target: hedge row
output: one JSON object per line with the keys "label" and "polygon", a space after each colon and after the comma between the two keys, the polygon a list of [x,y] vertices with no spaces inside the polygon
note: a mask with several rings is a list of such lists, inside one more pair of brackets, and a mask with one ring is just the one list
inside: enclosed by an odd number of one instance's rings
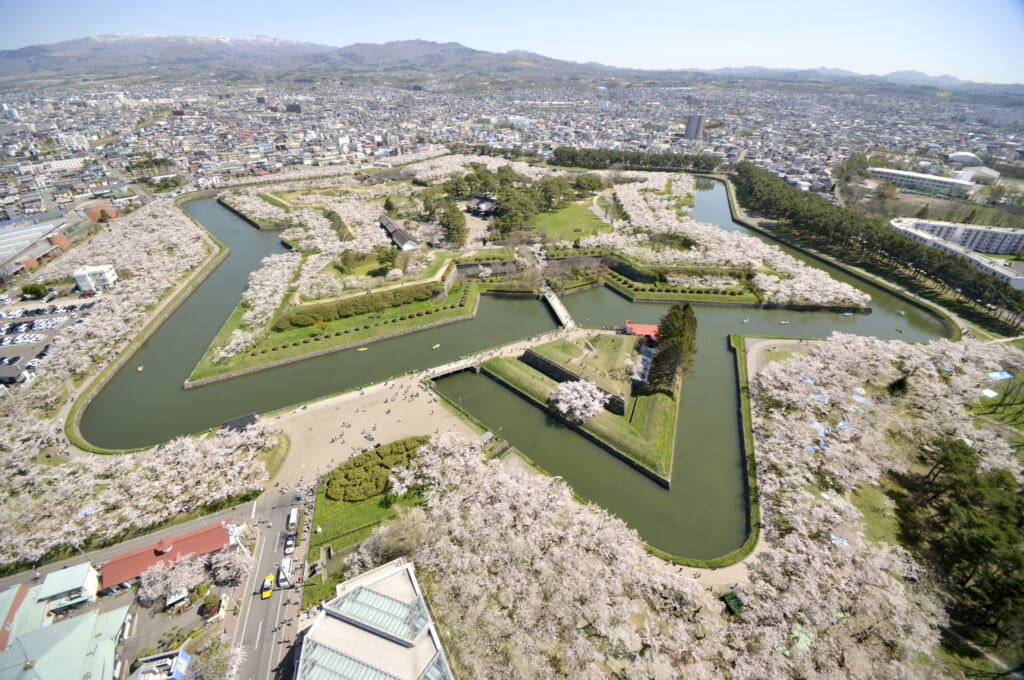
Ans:
{"label": "hedge row", "polygon": [[303,327],[311,326],[320,321],[329,322],[342,318],[382,310],[409,303],[428,300],[438,293],[443,292],[443,285],[434,282],[401,287],[391,290],[361,295],[330,302],[306,306],[283,314],[274,322],[273,329],[280,331],[292,326]]}
{"label": "hedge row", "polygon": [[400,440],[363,452],[350,459],[330,473],[326,480],[326,495],[329,499],[337,501],[356,502],[378,495],[387,490],[391,469],[396,465],[404,463],[412,457],[421,445],[428,441],[429,437],[421,436]]}

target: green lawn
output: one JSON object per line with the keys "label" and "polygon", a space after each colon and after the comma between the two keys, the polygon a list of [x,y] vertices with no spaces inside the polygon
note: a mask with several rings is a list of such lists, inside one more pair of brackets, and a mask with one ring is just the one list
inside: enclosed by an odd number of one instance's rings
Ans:
{"label": "green lawn", "polygon": [[666,286],[661,286],[633,283],[633,288],[622,282],[621,278],[610,276],[603,278],[605,282],[614,288],[626,294],[635,298],[664,300],[669,301],[691,301],[696,302],[707,301],[757,304],[761,302],[757,296],[742,286],[735,287],[736,295],[730,295],[726,292],[698,293],[688,288],[670,289]]}
{"label": "green lawn", "polygon": [[257,455],[257,459],[265,464],[268,476],[268,481],[272,481],[282,467],[289,453],[291,442],[290,438],[281,431],[276,435],[277,440],[274,446],[268,449],[264,449]]}
{"label": "green lawn", "polygon": [[878,485],[860,484],[852,494],[852,502],[863,513],[864,534],[867,539],[873,542],[884,542],[894,545],[900,545],[898,538],[899,524],[895,511],[895,505],[889,500],[883,487]]}
{"label": "green lawn", "polygon": [[785,348],[779,349],[766,350],[764,353],[765,363],[780,362],[797,355],[802,355],[807,354],[807,351],[794,348]]}
{"label": "green lawn", "polygon": [[257,193],[258,197],[270,204],[285,210],[290,210],[293,206],[286,201],[278,197],[271,193]]}
{"label": "green lawn", "polygon": [[[394,505],[387,505],[384,494],[354,503],[329,500],[322,486],[317,493],[308,558],[310,562],[319,559],[321,547],[330,543],[335,554],[368,538],[380,523],[395,516],[395,506],[410,507],[422,502],[422,497],[404,496],[395,500]],[[311,577],[305,584],[303,595],[303,608],[334,596],[334,586],[346,578],[340,560],[337,556],[328,566],[326,582],[322,584],[320,576]],[[318,527],[321,533],[315,533]]]}
{"label": "green lawn", "polygon": [[[642,431],[624,417],[605,411],[584,423],[583,429],[597,437],[628,457],[659,475],[667,477],[670,471],[673,447],[670,435],[659,440],[652,436],[652,431]],[[482,365],[486,370],[514,385],[539,403],[547,405],[550,393],[557,387],[558,383],[516,359],[510,358],[493,358]],[[666,410],[658,408],[655,415],[641,419],[644,425],[656,427],[658,434],[665,431]],[[670,412],[674,424],[675,408]],[[671,431],[672,423],[668,423],[667,427]],[[658,447],[667,443],[667,447]]]}
{"label": "green lawn", "polygon": [[638,340],[635,336],[601,334],[591,338],[582,338],[575,341],[559,340],[532,348],[536,353],[595,383],[609,393],[628,396],[631,388],[631,379],[624,363],[626,358],[633,356]]}
{"label": "green lawn", "polygon": [[[213,376],[262,365],[275,361],[304,355],[314,351],[365,340],[407,329],[415,328],[434,322],[470,314],[475,307],[480,288],[475,284],[458,283],[453,285],[447,298],[438,302],[427,300],[385,309],[378,312],[351,316],[328,323],[326,330],[322,331],[314,326],[306,327],[291,327],[284,331],[274,331],[251,350],[228,358],[217,364],[213,363],[213,345],[209,348],[189,378],[194,381]],[[465,305],[460,305],[462,291],[469,286]]]}
{"label": "green lawn", "polygon": [[470,262],[501,261],[515,260],[515,256],[511,248],[507,247],[501,247],[478,251],[472,255],[459,258],[459,262],[465,263]]}
{"label": "green lawn", "polygon": [[592,200],[588,199],[570,205],[564,208],[539,214],[533,220],[538,232],[547,239],[557,241],[561,240],[572,241],[599,233],[612,231],[612,227],[604,222],[590,211]]}

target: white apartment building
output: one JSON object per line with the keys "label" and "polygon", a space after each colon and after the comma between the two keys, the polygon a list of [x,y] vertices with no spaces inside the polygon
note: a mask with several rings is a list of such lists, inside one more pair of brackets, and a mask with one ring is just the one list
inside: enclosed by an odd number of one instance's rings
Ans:
{"label": "white apartment building", "polygon": [[971,250],[983,253],[1004,254],[1015,254],[1024,249],[1024,230],[1004,227],[954,223],[942,221],[907,218],[896,218],[889,223],[892,228],[908,227],[922,231],[941,239],[952,242]]}
{"label": "white apartment building", "polygon": [[870,168],[870,173],[873,178],[891,182],[901,189],[927,194],[942,195],[964,199],[968,198],[975,187],[973,183],[964,180],[948,178],[927,174],[884,168]]}
{"label": "white apartment building", "polygon": [[889,226],[906,234],[926,246],[939,249],[965,259],[974,268],[1009,283],[1011,287],[1017,290],[1024,289],[1024,275],[1019,274],[1002,260],[991,258],[975,252],[956,243],[933,235],[920,229],[903,224],[896,224],[902,220],[893,220]]}
{"label": "white apartment building", "polygon": [[68,151],[88,151],[89,147],[89,143],[87,138],[84,134],[75,132],[69,133],[60,133],[58,136],[59,141],[63,144]]}
{"label": "white apartment building", "polygon": [[78,157],[65,159],[49,160],[36,163],[29,163],[19,164],[18,169],[19,174],[33,174],[72,170],[76,170],[84,166],[88,159],[85,157]]}
{"label": "white apartment building", "polygon": [[80,290],[84,292],[94,292],[111,288],[117,280],[117,275],[113,265],[101,265],[99,266],[84,266],[75,271],[73,275]]}

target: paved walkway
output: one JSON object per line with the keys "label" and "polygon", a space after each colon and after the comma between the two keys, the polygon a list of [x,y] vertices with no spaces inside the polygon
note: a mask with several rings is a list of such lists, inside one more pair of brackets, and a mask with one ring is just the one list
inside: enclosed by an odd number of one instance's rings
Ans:
{"label": "paved walkway", "polygon": [[291,437],[291,449],[285,465],[274,481],[284,485],[306,483],[317,475],[327,472],[357,453],[375,445],[407,437],[453,431],[475,436],[476,431],[462,419],[454,415],[440,401],[440,397],[420,382],[476,366],[494,357],[519,356],[528,348],[562,338],[576,338],[615,331],[575,328],[571,330],[560,329],[476,353],[447,363],[293,409],[285,413],[264,417]]}

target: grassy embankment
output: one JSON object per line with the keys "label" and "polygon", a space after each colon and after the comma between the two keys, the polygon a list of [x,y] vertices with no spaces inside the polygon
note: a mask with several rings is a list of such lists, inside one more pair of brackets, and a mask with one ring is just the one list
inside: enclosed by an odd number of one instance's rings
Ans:
{"label": "grassy embankment", "polygon": [[213,363],[214,348],[227,339],[240,322],[244,309],[236,309],[198,364],[188,380],[194,381],[209,377],[260,366],[279,360],[295,358],[316,351],[357,342],[370,341],[380,336],[417,328],[426,324],[471,314],[479,294],[479,287],[473,283],[457,282],[443,301],[426,300],[343,318],[328,322],[323,330],[314,326],[300,327],[292,326],[282,331],[271,331],[250,351],[230,357],[217,364]]}
{"label": "grassy embankment", "polygon": [[[671,469],[673,446],[672,436],[674,431],[675,401],[663,394],[638,397],[637,413],[632,424],[627,418],[604,411],[582,425],[582,429],[658,475],[667,477]],[[559,386],[557,382],[516,359],[506,358],[494,358],[483,364],[484,368],[525,393],[539,405],[547,406],[550,393]],[[570,371],[580,366],[569,364]]]}
{"label": "grassy embankment", "polygon": [[515,259],[512,249],[508,247],[501,247],[477,251],[476,253],[459,258],[458,262],[463,263],[497,261],[507,261]]}

